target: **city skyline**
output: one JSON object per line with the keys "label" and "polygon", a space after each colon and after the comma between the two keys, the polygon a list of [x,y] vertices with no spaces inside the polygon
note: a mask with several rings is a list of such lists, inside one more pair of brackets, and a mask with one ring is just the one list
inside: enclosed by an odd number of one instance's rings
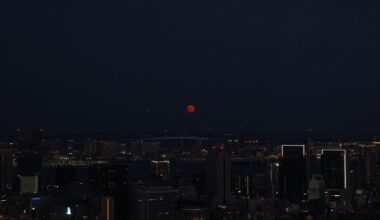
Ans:
{"label": "city skyline", "polygon": [[0,219],[36,220],[41,219],[61,220],[94,219],[125,220],[220,220],[227,219],[236,220],[259,219],[310,219],[323,220],[346,219],[377,219],[380,214],[380,174],[379,169],[380,159],[380,142],[373,139],[363,140],[305,140],[301,143],[279,141],[273,142],[249,138],[228,137],[222,138],[174,137],[122,139],[99,139],[53,138],[45,137],[45,130],[18,129],[15,133],[17,141],[0,141]]}
{"label": "city skyline", "polygon": [[139,0],[109,1],[105,0],[23,1],[0,1],[0,220],[307,220],[353,220],[380,219],[380,23],[379,2],[347,0],[343,1],[319,0]]}

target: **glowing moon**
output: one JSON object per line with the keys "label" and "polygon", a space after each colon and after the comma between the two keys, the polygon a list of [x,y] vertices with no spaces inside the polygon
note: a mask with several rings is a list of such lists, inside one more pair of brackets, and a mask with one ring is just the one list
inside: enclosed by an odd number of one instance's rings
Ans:
{"label": "glowing moon", "polygon": [[191,104],[187,106],[186,109],[188,113],[194,113],[196,110],[195,106]]}

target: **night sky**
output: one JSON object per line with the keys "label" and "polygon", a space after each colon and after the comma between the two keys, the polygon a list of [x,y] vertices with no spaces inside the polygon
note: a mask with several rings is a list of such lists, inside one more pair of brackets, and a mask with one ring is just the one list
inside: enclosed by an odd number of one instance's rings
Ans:
{"label": "night sky", "polygon": [[[322,128],[327,129],[350,128],[380,128],[380,5],[377,1],[287,0],[125,0],[121,1],[95,0],[29,1],[1,0],[0,8],[0,129],[5,130],[20,127],[43,127],[49,129],[125,129],[133,131],[143,129],[171,128],[201,125],[219,128],[232,128],[240,126],[248,128]],[[196,104],[197,112],[190,115],[185,111],[188,103]]]}

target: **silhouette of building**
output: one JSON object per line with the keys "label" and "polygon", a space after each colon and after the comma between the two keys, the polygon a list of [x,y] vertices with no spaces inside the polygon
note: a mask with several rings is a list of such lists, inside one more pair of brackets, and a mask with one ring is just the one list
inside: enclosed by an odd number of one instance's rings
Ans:
{"label": "silhouette of building", "polygon": [[228,206],[235,205],[236,202],[232,195],[230,166],[230,162],[228,153],[226,148],[222,145],[216,145],[218,146],[213,146],[210,152],[210,156],[208,162],[208,177],[207,181],[208,185],[208,191],[211,196],[211,210],[215,211],[217,207],[221,205],[223,206]]}
{"label": "silhouette of building", "polygon": [[112,197],[112,202],[114,217],[114,219],[127,219],[129,214],[130,214],[127,209],[128,195],[128,165],[123,163],[116,164],[112,164],[101,165],[90,167],[88,171],[88,180],[90,184],[94,194],[101,197]]}
{"label": "silhouette of building", "polygon": [[20,194],[38,193],[38,186],[39,174],[42,168],[42,140],[43,130],[27,130],[17,129],[18,155],[17,172],[19,176],[20,184]]}
{"label": "silhouette of building", "polygon": [[279,190],[280,197],[288,200],[293,203],[299,203],[304,197],[307,190],[307,177],[306,170],[305,149],[305,145],[282,145],[281,148],[280,174],[280,192]]}
{"label": "silhouette of building", "polygon": [[328,190],[341,190],[347,188],[347,159],[346,150],[342,149],[323,149],[321,156],[321,173],[324,179],[325,183],[325,188]]}

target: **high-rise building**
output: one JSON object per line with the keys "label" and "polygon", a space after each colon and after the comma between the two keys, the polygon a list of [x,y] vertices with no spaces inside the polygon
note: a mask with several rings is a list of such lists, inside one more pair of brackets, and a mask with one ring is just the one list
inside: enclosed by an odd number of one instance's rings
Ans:
{"label": "high-rise building", "polygon": [[126,209],[127,205],[126,204],[129,200],[127,195],[128,189],[127,185],[128,181],[128,165],[120,163],[121,164],[112,164],[95,166],[88,168],[88,180],[92,188],[94,194],[98,196],[105,197],[112,197],[112,203],[114,215],[116,219],[128,219],[128,210]]}
{"label": "high-rise building", "polygon": [[256,157],[254,158],[231,158],[231,176],[232,181],[231,183],[234,195],[238,197],[251,198],[254,194],[266,197],[270,195],[270,174],[268,175],[269,164],[268,166],[269,161],[265,159]]}
{"label": "high-rise building", "polygon": [[217,146],[213,146],[211,150],[210,155],[208,162],[208,167],[209,171],[207,180],[208,188],[209,193],[212,195],[211,207],[214,211],[218,205],[233,205],[237,203],[232,196],[231,190],[232,191],[231,185],[230,162],[228,153],[226,148],[222,145]]}
{"label": "high-rise building", "polygon": [[288,200],[293,203],[299,203],[304,197],[307,190],[307,177],[306,168],[305,149],[305,145],[281,145],[281,155],[282,157],[280,163],[280,197],[284,198]]}
{"label": "high-rise building", "polygon": [[347,157],[346,150],[342,149],[323,149],[321,155],[321,173],[324,179],[325,183],[325,188],[328,190],[341,190],[347,188]]}
{"label": "high-rise building", "polygon": [[18,174],[23,175],[27,175],[36,174],[41,171],[42,165],[42,146],[41,141],[42,143],[42,130],[25,130],[17,129],[17,138],[19,155],[18,162]]}
{"label": "high-rise building", "polygon": [[268,169],[269,175],[268,182],[269,192],[270,198],[274,198],[278,196],[279,191],[280,167],[280,163],[272,161],[268,163]]}
{"label": "high-rise building", "polygon": [[377,162],[378,158],[377,152],[377,147],[372,145],[362,145],[355,149],[355,153],[351,155],[350,162],[350,170],[348,179],[350,179],[353,189],[368,189],[368,190],[377,188],[379,186],[378,171],[379,166]]}
{"label": "high-rise building", "polygon": [[42,168],[42,138],[43,130],[25,130],[17,129],[17,138],[19,155],[18,156],[17,168],[17,172],[20,178],[20,194],[38,193],[38,175]]}

